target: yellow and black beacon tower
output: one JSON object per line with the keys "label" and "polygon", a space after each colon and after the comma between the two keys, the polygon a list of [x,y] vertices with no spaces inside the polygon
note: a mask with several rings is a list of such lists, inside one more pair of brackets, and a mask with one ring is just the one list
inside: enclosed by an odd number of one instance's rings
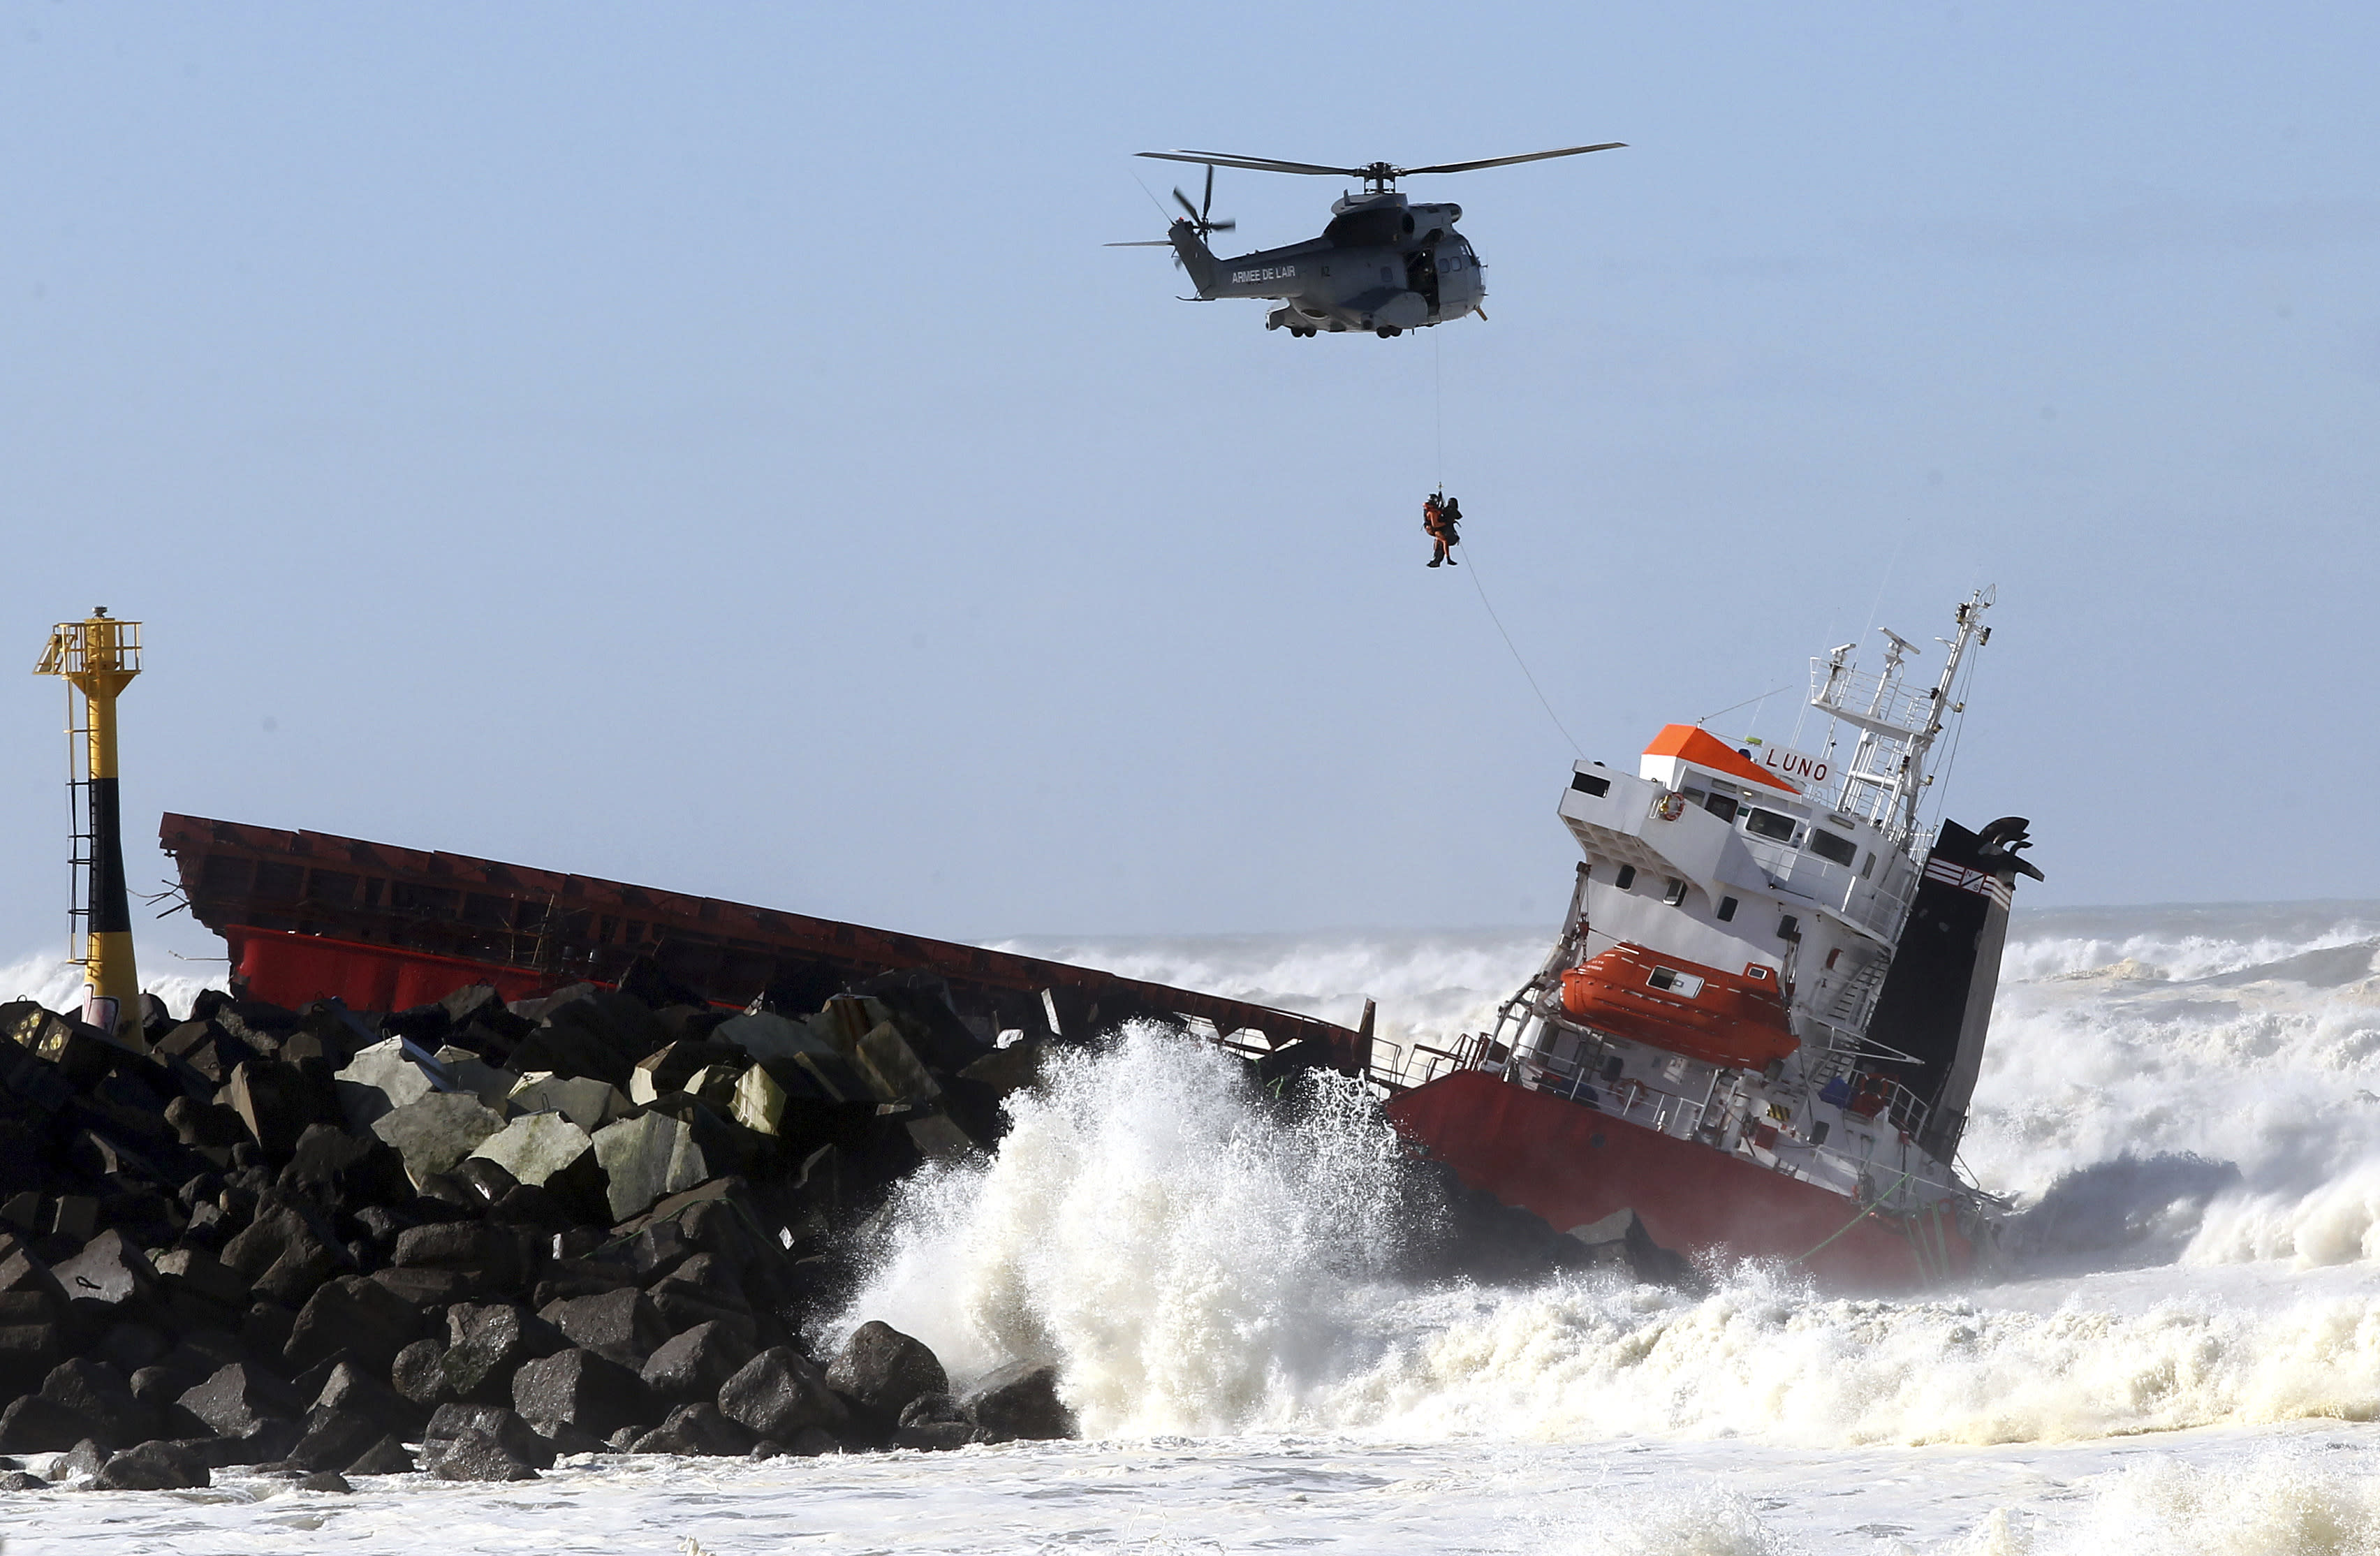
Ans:
{"label": "yellow and black beacon tower", "polygon": [[35,673],[61,675],[68,682],[68,735],[79,760],[80,775],[68,778],[80,903],[69,912],[81,922],[87,985],[82,1020],[91,1026],[140,1048],[143,1010],[134,953],[121,835],[117,764],[116,699],[140,670],[140,623],[115,620],[99,606],[89,619],[55,626]]}

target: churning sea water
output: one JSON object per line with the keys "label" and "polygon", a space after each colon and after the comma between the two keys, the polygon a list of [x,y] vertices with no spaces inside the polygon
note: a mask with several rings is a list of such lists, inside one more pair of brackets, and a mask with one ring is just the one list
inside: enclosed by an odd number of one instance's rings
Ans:
{"label": "churning sea water", "polygon": [[[2017,1198],[2008,1270],[1989,1286],[1900,1302],[1825,1299],[1779,1268],[1722,1269],[1702,1297],[1580,1279],[1524,1291],[1403,1287],[1386,1275],[1409,1228],[1394,1192],[1393,1142],[1360,1097],[1322,1087],[1293,1125],[1235,1100],[1221,1054],[1150,1032],[1059,1064],[991,1161],[916,1180],[886,1225],[873,1271],[840,1324],[880,1317],[928,1340],[960,1379],[1018,1355],[1059,1360],[1086,1441],[760,1464],[606,1457],[571,1463],[537,1483],[492,1489],[390,1477],[333,1498],[227,1473],[206,1493],[29,1493],[0,1501],[10,1551],[1533,1551],[1696,1556],[1836,1550],[1998,1556],[2295,1556],[2380,1550],[2380,906],[2294,905],[2020,914],[1963,1157],[1984,1185]],[[1013,942],[1017,948],[1352,1019],[1369,994],[1386,1040],[1435,1043],[1477,1027],[1545,953],[1541,935],[1514,932]],[[48,964],[20,964],[0,984],[60,1002],[71,981]]]}

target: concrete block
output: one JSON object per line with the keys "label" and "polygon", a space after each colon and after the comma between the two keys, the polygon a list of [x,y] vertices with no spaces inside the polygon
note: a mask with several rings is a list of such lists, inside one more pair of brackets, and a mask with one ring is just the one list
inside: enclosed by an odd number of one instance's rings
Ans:
{"label": "concrete block", "polygon": [[609,1125],[593,1135],[593,1148],[608,1181],[608,1199],[615,1221],[626,1221],[667,1195],[690,1188],[712,1175],[689,1124],[666,1114],[652,1112]]}
{"label": "concrete block", "polygon": [[876,1088],[880,1101],[923,1101],[938,1096],[941,1088],[892,1022],[885,1021],[869,1029],[856,1043],[854,1057],[863,1075]]}
{"label": "concrete block", "polygon": [[505,1112],[507,1099],[519,1081],[515,1074],[492,1064],[468,1049],[450,1046],[439,1048],[434,1058],[454,1078],[455,1088],[474,1093],[484,1105],[500,1113]]}
{"label": "concrete block", "polygon": [[559,1076],[550,1071],[540,1071],[520,1078],[508,1096],[513,1113],[553,1112],[561,1114],[589,1134],[616,1119],[632,1105],[628,1098],[605,1081],[589,1077]]}
{"label": "concrete block", "polygon": [[437,1092],[455,1089],[454,1080],[427,1051],[403,1038],[395,1036],[360,1050],[347,1065],[336,1073],[334,1079],[339,1100],[352,1131],[362,1132],[390,1112]]}
{"label": "concrete block", "polygon": [[756,1013],[735,1016],[712,1030],[711,1040],[734,1044],[756,1059],[790,1059],[804,1052],[839,1055],[839,1050],[814,1032],[808,1024],[769,1013]]}
{"label": "concrete block", "polygon": [[561,1112],[537,1112],[516,1117],[480,1142],[469,1154],[499,1163],[521,1185],[543,1185],[555,1174],[569,1169],[593,1149],[589,1132]]}
{"label": "concrete block", "polygon": [[371,1132],[401,1153],[408,1176],[418,1188],[433,1175],[449,1172],[504,1124],[502,1117],[468,1091],[431,1094],[395,1109],[370,1124]]}
{"label": "concrete block", "polygon": [[726,1109],[735,1121],[757,1132],[773,1137],[779,1134],[786,1102],[786,1093],[761,1064],[755,1064],[738,1078]]}

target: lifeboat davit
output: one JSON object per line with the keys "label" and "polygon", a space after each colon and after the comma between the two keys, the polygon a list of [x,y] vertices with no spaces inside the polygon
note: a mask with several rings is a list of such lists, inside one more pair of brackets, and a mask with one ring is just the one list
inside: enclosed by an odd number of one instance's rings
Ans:
{"label": "lifeboat davit", "polygon": [[1563,1013],[1572,1019],[1588,1027],[1718,1065],[1759,1071],[1796,1052],[1800,1043],[1791,1030],[1786,1003],[1774,969],[1754,963],[1736,975],[1622,942],[1561,975]]}

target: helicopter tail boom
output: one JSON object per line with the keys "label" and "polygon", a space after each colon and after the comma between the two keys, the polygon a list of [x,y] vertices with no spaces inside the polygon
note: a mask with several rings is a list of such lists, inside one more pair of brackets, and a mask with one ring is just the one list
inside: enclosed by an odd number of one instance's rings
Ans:
{"label": "helicopter tail boom", "polygon": [[1169,232],[1169,239],[1201,299],[1214,297],[1220,270],[1220,263],[1194,225],[1188,221],[1175,221]]}

